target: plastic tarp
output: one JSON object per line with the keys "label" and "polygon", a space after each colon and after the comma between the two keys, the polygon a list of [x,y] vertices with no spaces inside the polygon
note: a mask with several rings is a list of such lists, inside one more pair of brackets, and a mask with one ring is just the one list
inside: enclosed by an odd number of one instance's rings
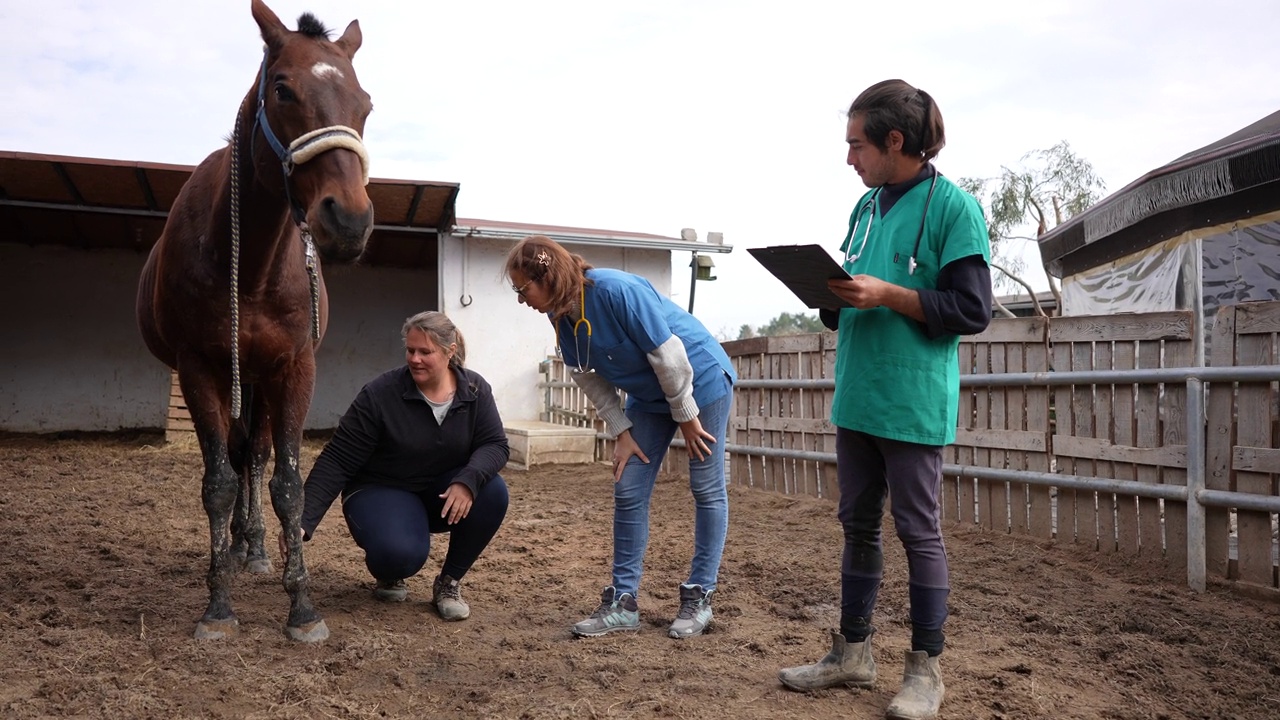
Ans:
{"label": "plastic tarp", "polygon": [[1074,316],[1156,312],[1178,309],[1190,309],[1187,298],[1193,298],[1196,278],[1195,266],[1198,256],[1198,244],[1194,238],[1183,236],[1153,246],[1142,251],[1063,279],[1062,291],[1063,315]]}
{"label": "plastic tarp", "polygon": [[1280,213],[1270,213],[1230,224],[1188,232],[1107,264],[1064,278],[1062,288],[1063,314],[1071,316],[1185,310],[1202,311],[1209,320],[1220,306],[1252,301],[1280,299]]}
{"label": "plastic tarp", "polygon": [[1203,240],[1204,313],[1207,318],[1212,318],[1219,307],[1253,301],[1271,301],[1280,299],[1280,218],[1273,221],[1247,227],[1235,226],[1229,232]]}

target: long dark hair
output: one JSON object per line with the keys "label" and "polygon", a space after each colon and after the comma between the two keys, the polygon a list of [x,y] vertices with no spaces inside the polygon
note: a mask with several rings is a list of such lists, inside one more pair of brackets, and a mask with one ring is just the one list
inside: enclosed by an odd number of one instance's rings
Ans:
{"label": "long dark hair", "polygon": [[904,139],[902,149],[903,155],[918,156],[925,161],[932,160],[945,145],[945,129],[940,111],[929,94],[898,78],[877,83],[864,90],[852,103],[847,114],[850,118],[858,114],[863,120],[863,131],[869,141],[881,150],[885,150],[889,133],[894,130],[900,131]]}

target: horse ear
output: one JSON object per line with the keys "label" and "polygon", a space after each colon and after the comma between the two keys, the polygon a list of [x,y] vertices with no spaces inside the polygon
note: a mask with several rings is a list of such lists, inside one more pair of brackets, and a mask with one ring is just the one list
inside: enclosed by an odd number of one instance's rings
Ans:
{"label": "horse ear", "polygon": [[283,43],[288,30],[275,13],[261,0],[252,0],[251,11],[254,18],[260,29],[262,37],[267,46],[273,49],[278,49]]}
{"label": "horse ear", "polygon": [[334,43],[343,50],[350,60],[362,44],[362,33],[359,26],[358,20],[353,20],[348,26],[341,37]]}

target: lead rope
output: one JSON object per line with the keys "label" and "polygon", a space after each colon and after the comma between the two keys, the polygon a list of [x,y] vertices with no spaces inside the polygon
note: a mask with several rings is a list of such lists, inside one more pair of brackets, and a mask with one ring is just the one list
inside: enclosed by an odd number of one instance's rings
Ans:
{"label": "lead rope", "polygon": [[320,323],[318,301],[318,272],[317,251],[307,224],[304,222],[299,225],[302,239],[304,243],[305,263],[309,278],[311,309],[311,337],[313,341],[318,343],[320,336]]}
{"label": "lead rope", "polygon": [[231,157],[231,267],[230,271],[231,349],[232,382],[231,393],[231,419],[239,419],[241,410],[241,391],[238,344],[239,325],[238,300],[238,271],[240,248],[239,195],[239,145],[243,112],[238,112],[232,138]]}
{"label": "lead rope", "polygon": [[[240,418],[242,400],[238,346],[239,324],[238,299],[238,271],[240,250],[239,191],[239,142],[243,116],[238,112],[232,138],[231,199],[231,266],[230,270],[231,352],[232,377],[231,400],[231,418],[236,419]],[[318,342],[320,337],[318,261],[316,247],[306,222],[299,222],[299,226],[304,245],[305,263],[309,279],[311,322],[311,340]],[[286,174],[285,183],[288,195],[288,178]]]}

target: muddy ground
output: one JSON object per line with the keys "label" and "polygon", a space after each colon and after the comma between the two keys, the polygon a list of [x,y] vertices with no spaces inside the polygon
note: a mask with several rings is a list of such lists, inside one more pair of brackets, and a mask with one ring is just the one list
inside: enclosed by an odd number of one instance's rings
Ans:
{"label": "muddy ground", "polygon": [[[814,661],[828,649],[825,629],[837,622],[839,535],[832,502],[732,487],[730,532],[711,633],[681,642],[665,636],[689,562],[693,509],[683,477],[665,476],[657,486],[641,605],[644,628],[636,635],[575,641],[567,628],[591,610],[607,577],[612,509],[605,466],[548,466],[505,473],[513,499],[507,522],[463,585],[474,614],[462,623],[442,623],[426,605],[444,543],[437,542],[424,576],[410,579],[410,601],[396,606],[374,602],[361,557],[335,508],[306,549],[314,597],[333,635],[315,647],[293,644],[281,633],[288,605],[278,575],[239,575],[233,592],[242,632],[230,641],[197,642],[191,634],[206,601],[207,525],[199,500],[200,461],[193,444],[164,444],[154,435],[64,438],[0,437],[0,662],[0,718],[403,718],[432,716],[494,718],[879,718],[899,685],[902,652],[908,645],[904,556],[894,540],[890,545],[877,625],[878,684],[869,691],[835,689],[804,696],[783,690],[774,678],[778,667]],[[944,670],[947,689],[942,718],[1280,718],[1280,606],[1217,589],[1195,594],[1176,576],[1128,561],[981,531],[947,528],[953,583]],[[303,467],[308,469],[322,442],[309,440]]]}

